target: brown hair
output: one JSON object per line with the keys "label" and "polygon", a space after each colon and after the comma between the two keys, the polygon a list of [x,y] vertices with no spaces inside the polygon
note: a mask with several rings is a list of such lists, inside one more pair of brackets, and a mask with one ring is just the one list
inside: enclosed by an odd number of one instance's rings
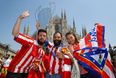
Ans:
{"label": "brown hair", "polygon": [[47,31],[43,29],[39,29],[38,31],[38,35],[40,32],[43,32],[47,34]]}
{"label": "brown hair", "polygon": [[79,42],[75,34],[74,33],[69,31],[69,32],[66,33],[65,37],[66,37],[71,34],[75,37],[75,42],[76,44],[79,43]]}
{"label": "brown hair", "polygon": [[61,33],[58,31],[54,33],[53,36],[55,36],[58,32],[61,36],[62,38],[62,33]]}

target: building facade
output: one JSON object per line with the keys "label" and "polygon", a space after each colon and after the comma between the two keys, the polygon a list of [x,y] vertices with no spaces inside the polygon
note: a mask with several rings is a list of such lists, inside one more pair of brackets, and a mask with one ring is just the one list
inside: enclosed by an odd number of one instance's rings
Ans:
{"label": "building facade", "polygon": [[66,43],[65,36],[66,33],[70,31],[73,32],[78,36],[79,36],[76,31],[75,23],[73,19],[73,26],[68,25],[67,20],[66,13],[65,12],[63,13],[62,11],[61,16],[62,17],[56,16],[52,17],[49,21],[49,22],[46,27],[48,40],[52,42],[53,40],[53,34],[58,31],[58,32],[62,33],[63,39],[63,43]]}
{"label": "building facade", "polygon": [[16,53],[15,50],[12,49],[8,46],[10,45],[4,44],[0,42],[0,58],[4,57],[5,56],[7,55],[5,54],[10,54],[10,58],[12,56],[15,56]]}

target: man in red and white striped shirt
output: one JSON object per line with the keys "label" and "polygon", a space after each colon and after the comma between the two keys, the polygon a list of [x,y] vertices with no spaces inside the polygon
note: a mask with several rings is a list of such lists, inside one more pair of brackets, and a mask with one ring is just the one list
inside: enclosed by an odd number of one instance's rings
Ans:
{"label": "man in red and white striped shirt", "polygon": [[[54,45],[51,50],[51,52],[49,58],[49,62],[50,60],[49,65],[49,70],[47,71],[46,78],[61,78],[62,70],[62,61],[61,57],[62,59],[61,51],[60,51],[62,47],[62,42],[61,44],[62,36],[60,32],[55,32],[53,36],[53,39]],[[48,65],[48,64],[47,63],[47,65]]]}
{"label": "man in red and white striped shirt", "polygon": [[[42,48],[42,47],[46,40],[46,36],[47,34],[45,30],[41,29],[38,31],[37,40],[35,40],[32,38],[23,34],[19,33],[20,28],[20,24],[22,20],[23,19],[27,17],[28,15],[29,17],[29,13],[26,11],[22,13],[23,14],[19,16],[17,20],[15,25],[14,26],[12,33],[14,37],[14,40],[22,45],[21,49],[18,51],[16,55],[11,62],[9,67],[8,69],[8,73],[6,78],[27,78],[28,72],[31,67],[34,60],[37,55],[39,55],[38,58],[41,56],[43,56],[44,52]],[[41,72],[43,70],[42,68]]]}

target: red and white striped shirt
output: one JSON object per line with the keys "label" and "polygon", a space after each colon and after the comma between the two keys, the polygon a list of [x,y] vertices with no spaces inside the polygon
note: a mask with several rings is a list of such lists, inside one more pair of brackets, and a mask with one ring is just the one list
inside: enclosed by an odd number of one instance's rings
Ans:
{"label": "red and white striped shirt", "polygon": [[62,67],[62,78],[71,78],[71,68],[73,67],[71,67],[73,63],[72,62],[69,56],[68,55],[64,55],[64,57]]}
{"label": "red and white striped shirt", "polygon": [[[56,51],[55,50],[57,49],[54,49],[54,46],[51,51],[50,58],[50,69],[49,74],[61,74],[62,70],[62,60],[57,57],[56,55]],[[60,52],[61,47],[58,47],[57,51]]]}
{"label": "red and white striped shirt", "polygon": [[38,43],[32,38],[23,34],[19,33],[19,34],[16,38],[15,36],[15,41],[21,44],[22,44],[22,46],[20,50],[18,51],[16,55],[11,62],[9,67],[8,70],[9,72],[18,73],[27,73],[33,61],[35,56],[39,54],[38,53],[41,55],[44,51],[43,52],[42,48],[39,48]]}

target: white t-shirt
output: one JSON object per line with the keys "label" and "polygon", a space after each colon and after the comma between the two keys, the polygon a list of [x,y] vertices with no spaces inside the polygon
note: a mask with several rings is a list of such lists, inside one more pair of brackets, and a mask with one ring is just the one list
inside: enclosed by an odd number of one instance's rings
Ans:
{"label": "white t-shirt", "polygon": [[4,61],[3,66],[5,67],[9,67],[9,65],[11,61],[11,59],[8,59]]}

